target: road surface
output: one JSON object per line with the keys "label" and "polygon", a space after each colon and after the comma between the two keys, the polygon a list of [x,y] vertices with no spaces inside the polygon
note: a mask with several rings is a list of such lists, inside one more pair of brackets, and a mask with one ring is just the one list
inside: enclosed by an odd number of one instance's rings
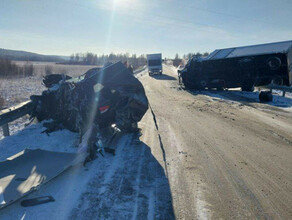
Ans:
{"label": "road surface", "polygon": [[[163,148],[164,160],[156,146],[152,152],[164,168],[169,181],[174,212],[177,219],[216,219],[221,218],[225,219],[238,218],[242,219],[259,218],[292,219],[292,113],[268,104],[259,104],[254,100],[239,96],[240,92],[190,92],[180,89],[177,84],[176,73],[173,67],[164,66],[164,75],[151,77],[145,75],[139,78],[144,86],[157,123],[158,131]],[[156,136],[147,132],[147,126],[148,116],[142,120],[143,141],[150,146]],[[217,99],[218,94],[224,99]]]}
{"label": "road surface", "polygon": [[[149,77],[146,70],[137,75],[144,86],[151,106],[139,124],[141,136],[133,134],[125,135],[114,144],[117,148],[116,157],[108,154],[90,163],[85,167],[77,166],[44,186],[38,191],[28,196],[28,198],[51,195],[55,198],[55,202],[32,207],[22,208],[18,202],[0,211],[0,219],[163,219],[284,219],[292,219],[292,113],[283,108],[276,107],[270,104],[260,104],[252,97],[237,91],[213,91],[195,92],[183,90],[178,86],[175,67],[164,66],[164,75]],[[18,152],[23,145],[29,146],[29,140],[38,140],[33,147],[37,148],[39,144],[44,143],[47,150],[59,149],[62,144],[56,142],[70,136],[70,141],[63,142],[69,150],[78,139],[78,134],[59,131],[50,135],[58,138],[55,142],[49,141],[49,137],[41,133],[41,125],[26,128],[22,131],[0,142],[8,150],[9,156]]]}

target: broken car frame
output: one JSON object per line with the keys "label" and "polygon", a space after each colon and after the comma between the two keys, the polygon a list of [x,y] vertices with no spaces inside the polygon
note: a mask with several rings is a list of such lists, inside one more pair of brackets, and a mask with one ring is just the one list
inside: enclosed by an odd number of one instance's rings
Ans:
{"label": "broken car frame", "polygon": [[146,112],[148,108],[148,101],[143,87],[139,80],[135,78],[131,72],[120,62],[108,65],[103,68],[93,68],[81,76],[76,78],[72,78],[67,76],[53,75],[45,77],[44,83],[48,88],[39,96],[31,96],[31,101],[25,103],[19,107],[9,110],[2,110],[0,117],[1,126],[2,126],[28,113],[39,121],[50,120],[52,121],[43,123],[47,128],[46,133],[65,128],[80,133],[80,152],[85,150],[90,154],[90,158],[93,159],[97,150],[101,146],[97,146],[99,141],[104,139],[104,130],[111,128],[115,124],[116,128],[112,133],[114,134],[117,129],[122,132],[134,132],[138,130],[137,124]]}

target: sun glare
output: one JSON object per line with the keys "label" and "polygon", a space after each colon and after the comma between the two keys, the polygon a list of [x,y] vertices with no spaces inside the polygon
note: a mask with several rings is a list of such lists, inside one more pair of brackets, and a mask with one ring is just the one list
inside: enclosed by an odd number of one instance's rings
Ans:
{"label": "sun glare", "polygon": [[134,1],[132,0],[114,0],[114,3],[115,7],[128,7],[134,4]]}
{"label": "sun glare", "polygon": [[132,0],[115,0],[113,1],[117,4],[124,4],[131,1]]}

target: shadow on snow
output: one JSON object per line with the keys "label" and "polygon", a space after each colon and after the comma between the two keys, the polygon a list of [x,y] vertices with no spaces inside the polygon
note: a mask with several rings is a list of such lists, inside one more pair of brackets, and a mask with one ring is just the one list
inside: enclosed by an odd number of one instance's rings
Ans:
{"label": "shadow on snow", "polygon": [[151,77],[158,80],[178,80],[176,78],[168,75],[162,74],[164,75],[153,75],[149,76]]}
{"label": "shadow on snow", "polygon": [[127,136],[132,136],[126,144],[117,142],[117,153],[110,165],[105,171],[101,171],[91,180],[86,191],[82,196],[78,208],[74,209],[71,215],[70,219],[160,219],[174,219],[174,214],[172,204],[172,200],[169,183],[163,168],[152,154],[150,147],[131,135]]}

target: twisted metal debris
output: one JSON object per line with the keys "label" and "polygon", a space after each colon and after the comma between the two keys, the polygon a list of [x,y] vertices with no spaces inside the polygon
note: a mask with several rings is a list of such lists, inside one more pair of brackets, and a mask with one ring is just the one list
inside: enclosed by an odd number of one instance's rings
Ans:
{"label": "twisted metal debris", "polygon": [[82,76],[75,78],[71,78],[67,76],[55,75],[49,75],[44,80],[44,84],[49,88],[39,96],[32,96],[31,99],[35,106],[32,116],[37,118],[40,121],[52,119],[49,123],[44,124],[47,128],[46,132],[52,132],[52,131],[65,128],[75,132],[80,132],[82,137],[86,132],[90,133],[86,139],[89,151],[95,151],[98,139],[97,135],[101,130],[109,127],[115,124],[122,132],[130,132],[137,131],[137,124],[146,112],[148,108],[148,101],[143,86],[121,62],[120,62],[101,68],[94,68],[88,71]]}

